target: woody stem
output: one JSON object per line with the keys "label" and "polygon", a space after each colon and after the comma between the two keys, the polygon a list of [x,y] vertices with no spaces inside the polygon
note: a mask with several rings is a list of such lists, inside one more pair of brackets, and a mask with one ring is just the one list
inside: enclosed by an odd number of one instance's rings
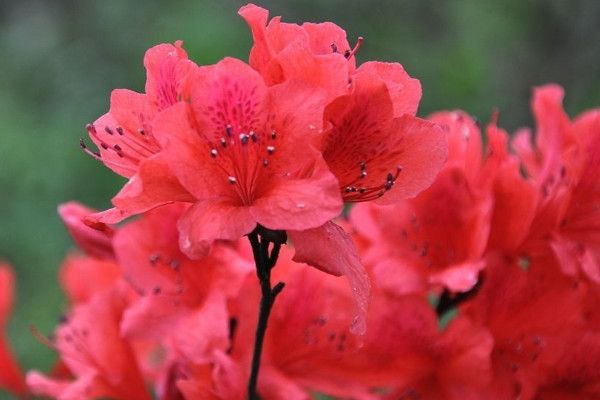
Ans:
{"label": "woody stem", "polygon": [[[274,231],[260,233],[260,228],[247,235],[251,244],[256,267],[256,272],[260,283],[262,296],[261,297],[258,320],[255,335],[255,340],[250,375],[248,383],[248,400],[261,400],[256,390],[262,350],[264,338],[266,332],[268,319],[276,297],[280,293],[284,286],[284,282],[280,282],[271,288],[271,270],[275,265],[278,257],[282,242],[276,238],[275,239],[268,234]],[[269,255],[269,247],[272,242],[274,245]]]}

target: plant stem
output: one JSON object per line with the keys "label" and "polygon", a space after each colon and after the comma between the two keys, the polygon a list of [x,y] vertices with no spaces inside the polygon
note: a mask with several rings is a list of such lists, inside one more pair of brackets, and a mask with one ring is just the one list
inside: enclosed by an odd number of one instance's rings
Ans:
{"label": "plant stem", "polygon": [[256,272],[260,283],[262,296],[261,297],[257,326],[255,336],[254,348],[251,367],[251,371],[248,383],[248,400],[260,400],[256,390],[262,350],[264,338],[266,332],[268,319],[276,297],[284,287],[284,283],[280,282],[272,288],[270,280],[271,274],[271,269],[275,266],[282,243],[275,242],[269,256],[269,246],[272,242],[263,235],[259,238],[259,234],[255,231],[247,235],[251,244],[256,267]]}

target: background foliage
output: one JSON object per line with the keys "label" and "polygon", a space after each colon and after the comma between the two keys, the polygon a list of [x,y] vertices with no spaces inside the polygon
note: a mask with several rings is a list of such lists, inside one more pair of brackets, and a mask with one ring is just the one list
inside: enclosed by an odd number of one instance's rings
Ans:
{"label": "background foliage", "polygon": [[[98,208],[108,208],[110,199],[123,181],[78,149],[78,138],[86,135],[84,126],[108,110],[110,90],[123,87],[143,91],[145,75],[142,63],[144,52],[155,44],[183,39],[190,57],[199,64],[212,64],[227,55],[247,59],[252,37],[243,20],[235,12],[245,2],[230,0],[165,1],[157,0],[115,1],[39,1],[0,2],[0,256],[14,264],[18,274],[18,298],[8,334],[24,367],[48,369],[55,355],[29,335],[28,325],[33,324],[42,332],[51,332],[66,305],[55,276],[64,254],[72,245],[56,213],[56,205],[73,199]],[[512,131],[522,125],[532,125],[528,103],[532,86],[553,81],[566,87],[566,108],[572,114],[600,104],[600,2],[589,0],[567,2],[560,0],[501,0],[491,1],[387,0],[371,2],[364,0],[302,1],[287,0],[274,2],[256,1],[287,22],[332,21],[346,29],[351,43],[359,36],[366,37],[357,58],[361,62],[372,59],[401,62],[411,75],[421,80],[424,94],[419,114],[423,116],[436,110],[462,108],[486,123],[494,106],[500,110],[500,125]]]}

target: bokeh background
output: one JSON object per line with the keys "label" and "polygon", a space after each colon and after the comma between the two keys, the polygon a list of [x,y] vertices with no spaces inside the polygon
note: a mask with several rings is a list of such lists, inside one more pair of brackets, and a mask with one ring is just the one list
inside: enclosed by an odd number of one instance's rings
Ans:
{"label": "bokeh background", "polygon": [[[63,257],[73,246],[56,213],[56,205],[73,199],[100,209],[106,208],[124,181],[78,149],[78,138],[86,136],[84,126],[108,110],[110,91],[115,88],[128,88],[143,92],[145,77],[142,61],[145,50],[156,44],[182,39],[190,57],[199,64],[211,64],[228,55],[246,60],[252,42],[248,27],[236,13],[244,1],[222,0],[171,1],[153,0],[121,1],[44,0],[0,1],[0,258],[13,263],[18,275],[16,307],[7,333],[24,368],[48,369],[55,354],[37,341],[28,329],[33,324],[43,333],[51,333],[66,305],[55,275]],[[494,107],[500,110],[499,125],[511,131],[533,123],[528,106],[532,87],[548,82],[559,82],[566,90],[565,106],[571,116],[600,104],[600,2],[593,0],[491,0],[392,0],[382,1],[350,0],[264,1],[256,3],[271,10],[271,15],[282,15],[285,22],[332,21],[346,29],[351,44],[360,36],[366,38],[357,56],[358,62],[376,60],[401,62],[411,75],[422,80],[423,96],[419,113],[422,117],[436,110],[462,108],[486,123]],[[0,399],[11,398],[0,393]]]}

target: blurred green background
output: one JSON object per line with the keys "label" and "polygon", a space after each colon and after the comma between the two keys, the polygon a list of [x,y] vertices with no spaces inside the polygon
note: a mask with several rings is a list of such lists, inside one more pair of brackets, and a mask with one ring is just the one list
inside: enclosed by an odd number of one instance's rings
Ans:
{"label": "blurred green background", "polygon": [[[74,199],[100,209],[106,208],[124,181],[78,149],[78,139],[87,135],[83,127],[107,111],[110,93],[113,88],[128,88],[143,92],[145,77],[142,61],[145,51],[154,44],[182,39],[191,58],[199,64],[211,64],[228,55],[246,60],[252,42],[249,30],[237,12],[243,1],[172,1],[148,0],[126,1],[43,0],[0,2],[0,257],[13,263],[18,275],[17,302],[8,330],[14,349],[25,368],[48,369],[55,354],[32,338],[28,326],[33,323],[41,332],[50,333],[66,305],[55,276],[62,259],[72,245],[55,211],[58,204]],[[332,21],[346,29],[351,44],[361,35],[366,39],[357,56],[359,63],[369,60],[398,61],[423,84],[421,117],[437,110],[462,108],[485,122],[494,107],[500,109],[500,125],[511,131],[522,125],[533,125],[528,105],[532,86],[554,81],[566,87],[566,109],[571,115],[600,104],[600,3],[595,0],[579,1],[545,0],[474,0],[302,1],[282,0],[275,2],[257,1],[287,22]]]}

